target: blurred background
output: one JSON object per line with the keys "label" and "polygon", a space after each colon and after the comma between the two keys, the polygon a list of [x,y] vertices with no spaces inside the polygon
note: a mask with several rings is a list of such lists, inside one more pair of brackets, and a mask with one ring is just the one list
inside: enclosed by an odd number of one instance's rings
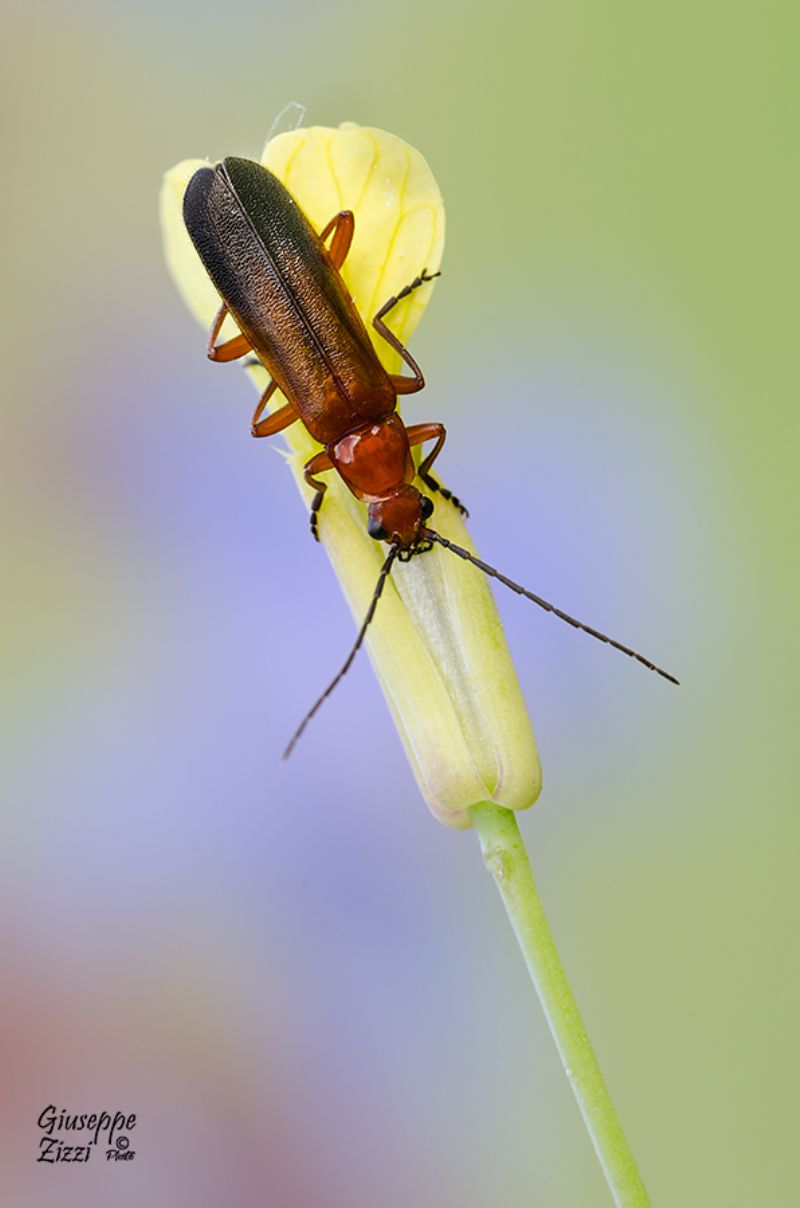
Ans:
{"label": "blurred background", "polygon": [[[642,650],[684,680],[678,690],[505,593],[499,601],[540,744],[546,788],[521,826],[564,962],[654,1204],[686,1207],[796,1204],[797,955],[797,285],[796,6],[786,3],[431,3],[113,2],[7,2],[2,6],[3,500],[2,1168],[13,1208],[170,1205],[602,1208],[608,1195],[474,835],[443,830],[422,804],[366,659],[354,670],[285,766],[282,744],[346,651],[354,626],[278,456],[248,435],[252,391],[239,372],[214,367],[162,264],[156,202],[161,172],[185,156],[258,155],[274,117],[288,100],[306,104],[308,125],[354,121],[395,131],[426,154],[448,203],[446,272],[413,343],[429,387],[405,412],[449,426],[444,478],[468,502],[483,555],[551,600]],[[73,1112],[136,1111],[135,1161],[65,1169],[36,1163],[39,1112],[50,1103]]]}

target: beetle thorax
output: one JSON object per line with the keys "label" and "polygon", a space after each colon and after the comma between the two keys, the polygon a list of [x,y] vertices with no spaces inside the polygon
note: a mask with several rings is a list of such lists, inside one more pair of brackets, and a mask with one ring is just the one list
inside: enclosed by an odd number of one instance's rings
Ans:
{"label": "beetle thorax", "polygon": [[368,503],[388,497],[413,480],[415,471],[405,428],[397,412],[392,412],[385,418],[359,426],[328,447],[328,452],[334,465],[355,496]]}

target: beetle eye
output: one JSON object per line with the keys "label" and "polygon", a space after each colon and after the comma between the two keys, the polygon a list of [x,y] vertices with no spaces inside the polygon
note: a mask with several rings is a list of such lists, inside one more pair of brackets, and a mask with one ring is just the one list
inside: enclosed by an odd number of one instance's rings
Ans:
{"label": "beetle eye", "polygon": [[434,508],[433,500],[423,495],[421,502],[421,512],[423,520],[427,520],[432,515]]}
{"label": "beetle eye", "polygon": [[384,527],[371,518],[368,523],[368,533],[374,540],[385,540],[388,535]]}

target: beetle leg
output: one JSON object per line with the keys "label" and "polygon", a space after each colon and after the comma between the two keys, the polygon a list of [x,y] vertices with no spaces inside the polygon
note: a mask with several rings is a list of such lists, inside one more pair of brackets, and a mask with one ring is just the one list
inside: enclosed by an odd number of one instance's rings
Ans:
{"label": "beetle leg", "polygon": [[207,355],[210,360],[221,362],[225,362],[237,359],[251,350],[251,345],[247,337],[241,334],[233,337],[220,345],[216,345],[216,341],[228,310],[227,304],[223,303],[214,320],[210,333],[207,348]]}
{"label": "beetle leg", "polygon": [[442,449],[446,438],[446,430],[443,424],[437,423],[424,423],[407,427],[407,434],[410,447],[431,439],[436,439],[436,443],[431,451],[421,462],[417,472],[419,477],[432,491],[441,493],[444,498],[452,503],[466,518],[469,514],[466,508],[455,495],[446,488],[442,487],[438,482],[429,472],[430,468]]}
{"label": "beetle leg", "polygon": [[296,421],[299,417],[292,404],[288,403],[259,422],[253,421],[251,431],[253,436],[258,438],[271,436],[281,431]]}
{"label": "beetle leg", "polygon": [[328,223],[319,236],[323,243],[332,232],[333,236],[328,252],[334,265],[338,270],[342,267],[351,245],[354,232],[354,215],[352,211],[342,210]]}
{"label": "beetle leg", "polygon": [[304,468],[305,481],[311,486],[316,487],[316,493],[312,501],[310,511],[310,521],[311,533],[315,540],[319,541],[318,526],[318,515],[327,485],[313,476],[332,469],[333,464],[327,452],[323,450],[308,461]]}
{"label": "beetle leg", "polygon": [[424,268],[422,273],[400,291],[398,295],[391,297],[378,312],[373,320],[373,325],[379,333],[398,353],[415,375],[410,379],[401,375],[391,375],[392,384],[397,394],[407,394],[417,392],[424,388],[425,382],[421,369],[411,354],[394,334],[389,329],[383,321],[384,317],[402,300],[417,288],[439,276],[439,272],[429,275]]}
{"label": "beetle leg", "polygon": [[267,437],[283,430],[300,417],[292,403],[287,403],[274,412],[265,419],[261,420],[260,418],[270,398],[278,384],[272,379],[261,397],[254,411],[251,423],[251,432],[254,437]]}

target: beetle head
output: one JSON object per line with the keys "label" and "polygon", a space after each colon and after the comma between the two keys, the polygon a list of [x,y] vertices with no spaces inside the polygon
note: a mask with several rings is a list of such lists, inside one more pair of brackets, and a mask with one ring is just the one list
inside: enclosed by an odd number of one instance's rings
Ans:
{"label": "beetle head", "polygon": [[419,541],[420,532],[433,510],[433,502],[411,486],[403,485],[391,494],[370,503],[368,509],[368,532],[375,540],[383,540],[404,550],[413,546]]}

